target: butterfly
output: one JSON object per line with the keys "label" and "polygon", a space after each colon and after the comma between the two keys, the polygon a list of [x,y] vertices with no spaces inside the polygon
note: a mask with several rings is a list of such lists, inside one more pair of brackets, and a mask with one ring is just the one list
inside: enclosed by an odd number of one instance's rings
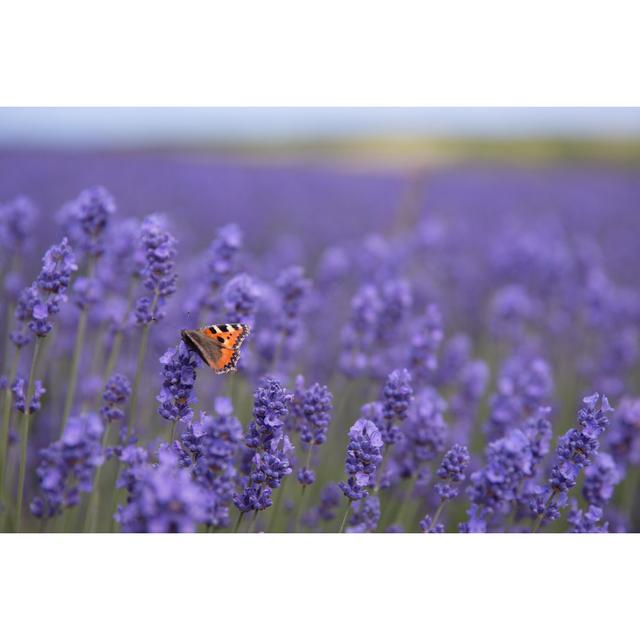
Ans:
{"label": "butterfly", "polygon": [[181,336],[186,345],[195,351],[202,359],[215,373],[220,374],[235,370],[239,355],[240,348],[245,338],[250,332],[249,325],[233,323],[234,324],[215,324],[195,330],[181,330]]}

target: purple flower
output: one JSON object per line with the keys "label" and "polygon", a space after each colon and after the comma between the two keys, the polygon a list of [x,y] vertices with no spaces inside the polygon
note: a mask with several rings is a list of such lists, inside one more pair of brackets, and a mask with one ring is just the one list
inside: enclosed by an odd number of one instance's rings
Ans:
{"label": "purple flower", "polygon": [[83,190],[74,202],[69,203],[67,212],[68,216],[69,231],[75,246],[90,256],[98,256],[105,252],[105,232],[109,222],[115,211],[115,203],[112,196],[105,188],[99,186]]}
{"label": "purple flower", "polygon": [[340,503],[341,493],[338,484],[330,483],[323,488],[320,495],[319,514],[320,518],[325,521],[332,521],[336,516],[336,510]]}
{"label": "purple flower", "polygon": [[511,426],[520,424],[523,420],[540,406],[548,404],[553,388],[553,381],[549,364],[544,359],[516,356],[506,361],[501,371],[497,384],[498,390],[490,400],[490,413],[489,420],[485,428],[489,441],[502,437]]}
{"label": "purple flower", "polygon": [[380,500],[378,496],[367,496],[355,503],[349,519],[349,525],[346,530],[347,533],[361,533],[372,532],[377,528],[381,513]]}
{"label": "purple flower", "polygon": [[272,489],[278,488],[283,478],[292,473],[290,458],[293,448],[287,435],[284,434],[284,426],[292,396],[278,381],[272,378],[265,378],[254,394],[253,420],[250,424],[245,439],[246,447],[256,450],[250,461],[247,477],[243,479],[241,492],[233,495],[233,503],[243,513],[253,510],[261,510],[269,508],[272,503],[271,499]]}
{"label": "purple flower", "polygon": [[189,467],[196,482],[205,489],[207,497],[207,514],[206,524],[217,528],[229,526],[229,505],[234,493],[237,472],[234,464],[242,436],[242,427],[238,419],[233,414],[233,406],[228,398],[218,397],[215,402],[216,416],[201,414],[199,422],[190,425],[181,437],[181,448],[186,453],[185,466]]}
{"label": "purple flower", "polygon": [[177,455],[167,447],[159,449],[157,466],[146,463],[139,464],[130,486],[127,504],[119,507],[115,517],[124,532],[133,533],[147,532],[152,533],[173,533],[194,532],[198,524],[204,522],[207,517],[207,497],[205,491],[191,479],[191,475],[188,470],[179,468]]}
{"label": "purple flower", "polygon": [[585,477],[582,489],[582,494],[588,504],[598,507],[602,507],[609,502],[613,495],[615,486],[619,483],[622,478],[620,471],[613,459],[608,453],[599,453],[594,459],[592,464],[585,469]]}
{"label": "purple flower", "polygon": [[255,454],[253,459],[252,470],[249,477],[250,481],[253,485],[267,485],[272,489],[278,488],[283,478],[292,473],[291,465],[287,454],[293,450],[287,435],[281,435],[276,439],[272,440],[268,450],[259,451]]}
{"label": "purple flower", "polygon": [[[49,319],[59,312],[61,303],[66,301],[65,291],[69,285],[71,275],[77,268],[73,253],[65,237],[60,244],[52,246],[44,255],[42,270],[33,284],[21,293],[15,312],[15,318],[22,323],[27,323],[30,330],[38,337],[45,337],[54,328]],[[25,342],[24,335],[16,331],[12,338],[16,346],[23,346]]]}
{"label": "purple flower", "polygon": [[440,365],[437,372],[437,381],[439,386],[445,386],[458,378],[463,367],[471,360],[472,348],[471,338],[464,334],[457,334],[448,340],[443,348]]}
{"label": "purple flower", "polygon": [[585,512],[577,508],[577,501],[573,500],[570,509],[567,519],[571,527],[571,533],[608,533],[608,522],[598,524],[602,518],[603,512],[601,508],[591,504]]}
{"label": "purple flower", "polygon": [[614,415],[606,437],[607,443],[616,462],[622,465],[635,465],[640,464],[640,398],[625,398],[621,402]]}
{"label": "purple flower", "polygon": [[432,387],[427,387],[418,394],[413,402],[403,431],[404,441],[400,446],[398,453],[399,458],[408,475],[411,475],[425,463],[435,458],[445,450],[447,435],[447,426],[444,416],[447,406],[443,398]]}
{"label": "purple flower", "polygon": [[38,215],[38,211],[34,203],[28,198],[24,196],[18,196],[11,201],[0,205],[0,246],[3,250],[4,256],[19,255],[32,236]]}
{"label": "purple flower", "polygon": [[309,280],[304,278],[304,271],[302,267],[297,266],[293,266],[286,269],[280,274],[276,280],[276,287],[280,295],[281,303],[277,319],[277,326],[284,336],[292,336],[297,332],[300,322],[300,316],[305,299],[308,294],[311,284]]}
{"label": "purple flower", "polygon": [[297,472],[296,476],[298,483],[304,486],[307,486],[315,483],[316,478],[316,474],[313,470],[309,468],[301,467]]}
{"label": "purple flower", "polygon": [[[304,379],[300,375],[297,380],[296,389],[292,404],[292,410],[295,415],[294,426],[300,433],[300,440],[310,448],[316,445],[325,443],[328,426],[330,422],[333,396],[327,387],[316,383],[307,389],[304,388]],[[314,484],[316,475],[312,469],[302,466],[298,471],[297,476],[298,482],[304,486]],[[308,459],[311,460],[311,450],[308,448]]]}
{"label": "purple flower", "polygon": [[364,419],[360,419],[350,428],[345,467],[348,481],[339,483],[340,488],[346,497],[352,501],[361,499],[369,495],[365,488],[375,484],[375,477],[378,466],[382,460],[382,448],[384,444],[381,434],[373,422]]}
{"label": "purple flower", "polygon": [[508,285],[497,291],[490,302],[490,327],[495,336],[502,338],[507,338],[515,342],[524,336],[527,322],[532,318],[535,306],[524,287],[517,285]]}
{"label": "purple flower", "polygon": [[430,515],[426,515],[419,523],[420,528],[423,533],[444,533],[444,525],[441,523],[436,523],[434,527],[433,523],[433,519]]}
{"label": "purple flower", "polygon": [[320,493],[320,500],[318,505],[308,510],[304,515],[302,521],[307,527],[312,528],[316,526],[321,522],[328,522],[334,520],[337,514],[336,510],[340,505],[343,495],[337,483],[329,483],[323,487]]}
{"label": "purple flower", "polygon": [[108,381],[105,387],[102,397],[105,404],[100,410],[100,414],[106,422],[111,422],[123,420],[125,416],[124,410],[124,406],[127,402],[131,394],[131,387],[127,378],[120,374],[114,374]]}
{"label": "purple flower", "polygon": [[[580,470],[590,465],[599,448],[599,438],[608,426],[609,419],[607,414],[612,411],[606,396],[601,396],[596,393],[583,399],[584,406],[578,411],[578,425],[565,433],[559,440],[556,452],[557,460],[552,469],[547,486],[538,488],[530,503],[531,511],[538,516],[538,526],[559,517],[559,509],[566,505],[568,491],[576,486]],[[590,493],[597,494],[597,483],[593,483]]]}
{"label": "purple flower", "polygon": [[207,276],[210,290],[214,292],[218,290],[227,279],[235,273],[238,253],[242,246],[242,234],[240,228],[235,224],[228,224],[221,227],[218,231],[214,240],[211,244],[209,248],[207,260]]}
{"label": "purple flower", "polygon": [[381,340],[387,340],[398,328],[410,310],[413,300],[411,286],[407,281],[401,280],[392,280],[385,283],[382,288],[381,297],[381,307],[378,314],[377,321],[377,337]]}
{"label": "purple flower", "polygon": [[74,282],[72,290],[73,295],[72,300],[80,309],[85,309],[101,300],[104,295],[104,291],[100,281],[96,278],[78,277]]}
{"label": "purple flower", "polygon": [[342,346],[340,357],[340,369],[347,376],[354,377],[367,371],[369,366],[369,351],[375,343],[378,318],[382,308],[382,303],[375,287],[366,284],[355,295],[351,304],[351,316],[347,325],[343,328],[341,336]]}
{"label": "purple flower", "polygon": [[144,260],[140,273],[145,288],[151,293],[152,297],[144,296],[138,299],[135,313],[138,324],[148,324],[160,320],[164,315],[163,307],[168,297],[175,292],[177,276],[174,272],[176,251],[176,239],[162,227],[159,217],[155,216],[150,216],[143,221],[141,232],[141,246],[144,256]]}
{"label": "purple flower", "polygon": [[[14,409],[21,413],[25,413],[26,408],[25,403],[25,381],[22,377],[18,376],[15,380],[11,387],[11,391],[13,395],[14,403]],[[33,394],[29,406],[29,414],[35,413],[41,409],[41,399],[46,390],[42,384],[41,380],[37,379],[34,384]]]}
{"label": "purple flower", "polygon": [[406,419],[410,403],[413,397],[413,389],[411,385],[411,376],[405,368],[400,370],[394,370],[389,376],[383,390],[382,410],[384,419],[381,432],[385,444],[392,444],[398,442],[401,437],[400,429],[399,425]]}
{"label": "purple flower", "polygon": [[160,359],[163,381],[160,393],[157,397],[159,404],[158,413],[167,420],[189,422],[194,414],[190,405],[196,402],[194,387],[196,379],[196,372],[199,362],[194,352],[187,347],[184,342],[180,341],[177,347],[167,350]]}
{"label": "purple flower", "polygon": [[408,359],[408,367],[417,380],[428,380],[436,369],[438,364],[437,355],[444,337],[442,317],[438,305],[430,304],[427,308],[418,330],[413,332]]}
{"label": "purple flower", "polygon": [[461,483],[465,478],[465,471],[470,462],[470,456],[467,447],[455,443],[452,448],[446,453],[437,472],[438,477],[443,481],[436,484],[435,487],[441,501],[451,500],[458,495],[458,489],[455,485]]}
{"label": "purple flower", "polygon": [[242,514],[252,510],[257,511],[269,508],[272,504],[272,490],[279,487],[283,478],[292,472],[289,460],[289,455],[293,448],[287,436],[281,434],[275,439],[271,440],[268,451],[262,450],[255,453],[252,459],[250,474],[244,481],[242,492],[233,495],[233,503]]}
{"label": "purple flower", "polygon": [[59,514],[64,508],[78,504],[81,493],[91,493],[93,486],[94,470],[103,463],[105,457],[101,444],[103,427],[97,415],[91,413],[78,417],[71,417],[65,428],[62,438],[40,452],[41,461],[36,470],[41,494],[32,500],[31,512],[38,518],[50,518]]}
{"label": "purple flower", "polygon": [[606,414],[612,410],[605,395],[602,397],[601,406],[597,408],[599,397],[597,393],[583,399],[584,405],[578,413],[578,426],[570,430],[560,438],[557,448],[557,455],[560,461],[552,468],[550,483],[552,489],[558,491],[566,491],[575,486],[579,470],[589,465],[594,454],[599,450],[599,437],[606,429],[609,421]]}
{"label": "purple flower", "polygon": [[327,387],[318,383],[314,383],[302,393],[301,402],[301,413],[300,436],[302,442],[309,444],[320,445],[325,442],[328,428],[331,418],[333,396]]}
{"label": "purple flower", "polygon": [[254,420],[250,423],[245,440],[248,447],[253,449],[264,450],[269,449],[271,441],[279,435],[284,425],[284,420],[288,414],[292,395],[275,378],[266,377],[254,394],[254,405],[253,412]]}
{"label": "purple flower", "polygon": [[260,297],[260,292],[254,281],[247,274],[239,274],[227,282],[222,292],[222,302],[228,322],[237,323],[253,324],[257,307]]}
{"label": "purple flower", "polygon": [[512,506],[517,497],[517,489],[523,479],[531,475],[533,468],[534,460],[529,439],[520,429],[512,429],[501,439],[491,442],[487,448],[487,462],[484,468],[471,474],[468,490],[469,497],[478,510],[478,514],[482,517],[492,514],[507,512]]}

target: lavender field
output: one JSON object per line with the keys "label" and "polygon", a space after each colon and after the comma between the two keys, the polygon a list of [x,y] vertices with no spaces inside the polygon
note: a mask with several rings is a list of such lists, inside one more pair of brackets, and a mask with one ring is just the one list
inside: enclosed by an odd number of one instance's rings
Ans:
{"label": "lavender field", "polygon": [[[296,161],[271,162],[197,154],[1,151],[0,156],[0,530],[6,532],[430,532],[627,532],[640,530],[640,169],[634,166],[553,164],[522,166],[470,163],[419,169],[368,168]],[[250,327],[235,370],[218,376],[181,337],[181,330],[224,324],[228,333],[242,323]]]}

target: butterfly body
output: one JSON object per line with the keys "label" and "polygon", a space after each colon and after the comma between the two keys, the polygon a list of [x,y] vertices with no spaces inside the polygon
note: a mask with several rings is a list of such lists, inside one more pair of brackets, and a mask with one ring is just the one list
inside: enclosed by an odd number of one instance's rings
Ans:
{"label": "butterfly body", "polygon": [[181,330],[181,336],[186,345],[196,352],[202,359],[215,373],[220,374],[235,370],[240,351],[240,347],[250,331],[248,325],[237,323],[229,323],[225,324],[216,324],[194,330]]}

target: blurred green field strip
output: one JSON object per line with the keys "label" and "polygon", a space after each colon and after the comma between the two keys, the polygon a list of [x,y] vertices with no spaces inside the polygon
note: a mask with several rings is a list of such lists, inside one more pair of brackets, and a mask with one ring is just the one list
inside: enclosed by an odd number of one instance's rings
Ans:
{"label": "blurred green field strip", "polygon": [[350,137],[311,139],[296,141],[275,141],[255,143],[233,143],[205,145],[198,150],[234,155],[247,156],[268,161],[282,161],[294,159],[309,161],[331,161],[360,165],[388,167],[473,162],[502,162],[530,164],[559,163],[609,163],[627,165],[636,165],[640,163],[640,139],[604,138],[513,138],[507,139],[485,138],[452,138],[384,137]]}

